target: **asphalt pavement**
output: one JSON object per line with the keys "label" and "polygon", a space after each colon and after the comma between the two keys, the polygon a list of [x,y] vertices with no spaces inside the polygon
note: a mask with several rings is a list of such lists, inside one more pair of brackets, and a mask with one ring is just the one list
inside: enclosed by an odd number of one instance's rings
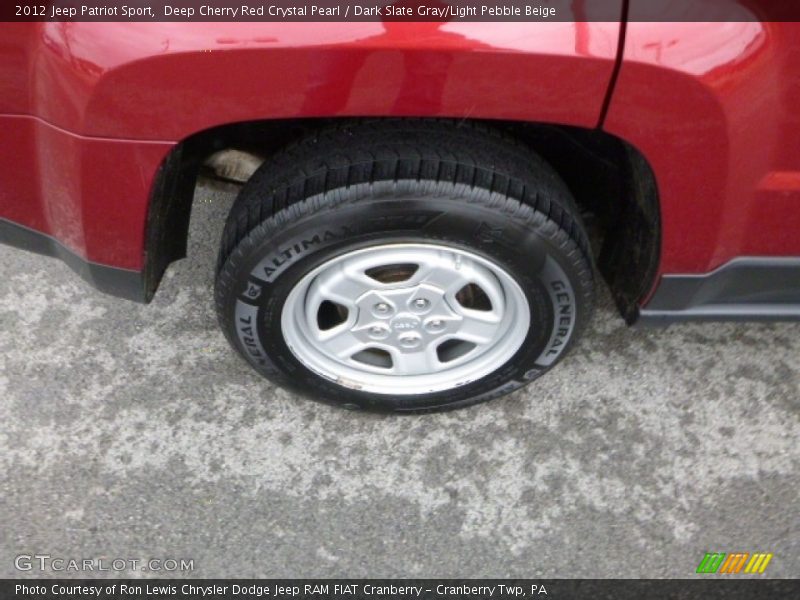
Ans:
{"label": "asphalt pavement", "polygon": [[[488,404],[446,414],[404,417],[352,413],[297,397],[262,380],[228,346],[215,321],[212,293],[214,261],[231,193],[205,186],[198,192],[192,222],[189,258],[171,266],[152,305],[143,306],[105,296],[91,289],[59,261],[0,247],[0,577],[41,576],[39,570],[17,571],[17,556],[45,554],[55,558],[193,560],[193,570],[177,574],[206,577],[691,577],[706,551],[773,552],[766,577],[800,576],[800,324],[690,324],[651,330],[627,329],[603,288],[590,331],[562,364],[527,389]],[[138,577],[168,574],[126,567],[118,574]],[[89,574],[48,570],[42,575],[74,577]]]}

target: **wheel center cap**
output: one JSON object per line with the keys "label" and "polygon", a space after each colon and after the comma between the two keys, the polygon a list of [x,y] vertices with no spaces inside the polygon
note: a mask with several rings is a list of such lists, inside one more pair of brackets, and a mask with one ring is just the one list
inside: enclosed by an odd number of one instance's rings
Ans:
{"label": "wheel center cap", "polygon": [[413,314],[407,313],[402,313],[390,320],[390,327],[395,331],[402,332],[415,330],[419,328],[421,324],[421,320]]}

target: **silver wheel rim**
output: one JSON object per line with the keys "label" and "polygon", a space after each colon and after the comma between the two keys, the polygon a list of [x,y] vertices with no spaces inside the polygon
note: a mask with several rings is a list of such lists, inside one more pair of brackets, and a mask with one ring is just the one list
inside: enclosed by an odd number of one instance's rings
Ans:
{"label": "silver wheel rim", "polygon": [[314,372],[349,388],[378,394],[409,395],[444,391],[475,381],[497,370],[515,354],[527,336],[530,324],[529,306],[522,289],[505,270],[476,254],[451,247],[429,244],[387,244],[345,253],[326,262],[304,276],[291,291],[284,305],[281,318],[282,331],[289,349],[300,362]]}

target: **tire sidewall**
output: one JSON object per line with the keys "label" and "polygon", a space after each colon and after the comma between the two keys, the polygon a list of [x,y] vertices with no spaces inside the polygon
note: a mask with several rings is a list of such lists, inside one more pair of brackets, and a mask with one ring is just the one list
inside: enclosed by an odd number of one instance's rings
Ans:
{"label": "tire sidewall", "polygon": [[[567,237],[550,220],[528,207],[482,190],[458,190],[454,195],[422,193],[418,189],[399,194],[396,187],[383,193],[370,186],[363,190],[348,189],[347,198],[333,192],[298,203],[279,213],[269,227],[263,224],[252,231],[224,264],[218,277],[217,301],[222,327],[233,345],[255,369],[276,382],[317,399],[351,408],[385,411],[416,412],[460,407],[502,396],[529,383],[558,362],[582,327],[589,310],[585,259],[580,252],[567,252],[559,239]],[[389,395],[361,392],[321,376],[305,367],[287,347],[281,328],[282,309],[290,292],[304,275],[334,257],[358,249],[391,243],[425,243],[449,246],[478,254],[507,271],[521,287],[530,306],[531,323],[524,342],[511,359],[492,373],[460,387],[429,394]]]}

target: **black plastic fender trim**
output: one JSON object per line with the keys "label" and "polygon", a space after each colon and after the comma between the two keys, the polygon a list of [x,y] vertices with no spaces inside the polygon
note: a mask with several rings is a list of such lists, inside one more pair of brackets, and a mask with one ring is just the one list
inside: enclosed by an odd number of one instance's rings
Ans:
{"label": "black plastic fender trim", "polygon": [[800,320],[800,257],[739,257],[706,274],[666,275],[662,277],[651,300],[640,310],[637,325],[661,325],[683,321],[787,321]]}
{"label": "black plastic fender trim", "polygon": [[144,274],[140,271],[128,270],[90,262],[81,257],[55,239],[48,235],[4,219],[0,217],[0,243],[36,253],[57,258],[62,261],[82,278],[95,288],[105,293],[121,298],[145,304],[148,300],[145,290]]}

